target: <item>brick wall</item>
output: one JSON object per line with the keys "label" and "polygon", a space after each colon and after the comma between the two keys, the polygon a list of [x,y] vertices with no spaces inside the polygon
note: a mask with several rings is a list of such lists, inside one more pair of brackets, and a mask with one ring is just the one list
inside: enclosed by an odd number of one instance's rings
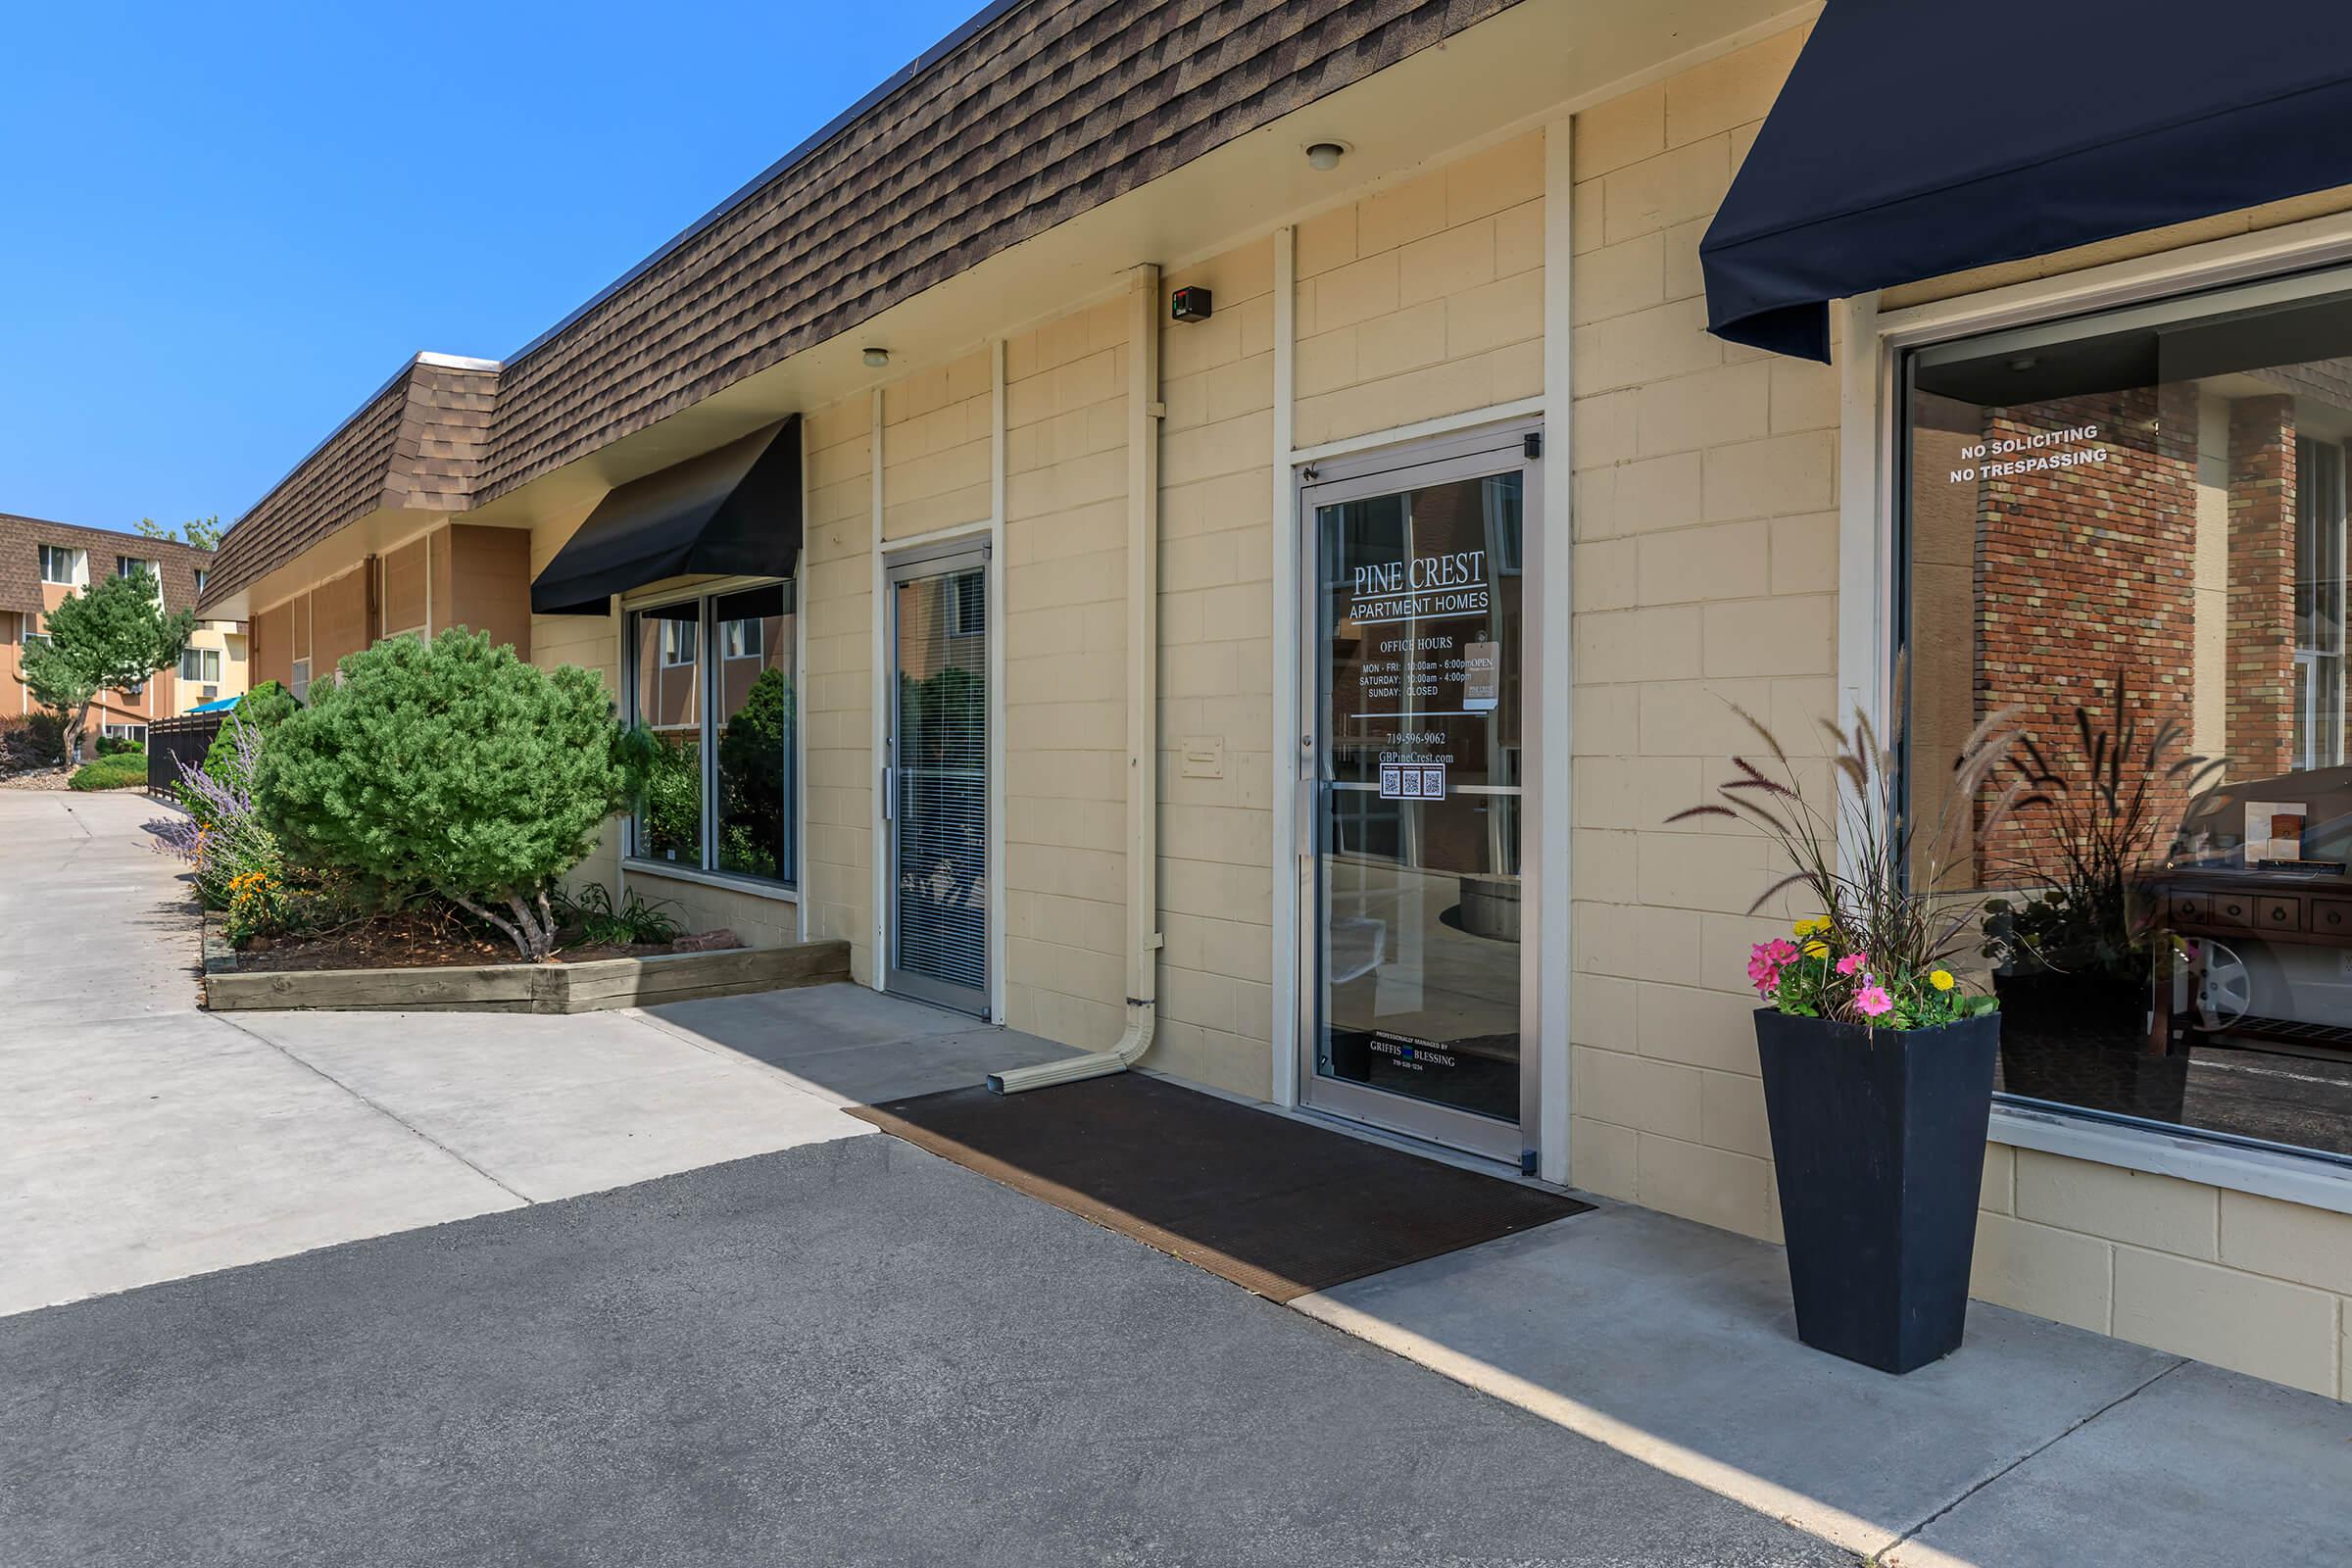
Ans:
{"label": "brick wall", "polygon": [[2259,778],[2282,773],[2289,768],[2293,724],[2293,610],[2296,514],[2295,405],[2290,395],[2238,399],[2230,408],[2229,442],[2229,599],[2227,741],[2234,777]]}
{"label": "brick wall", "polygon": [[[1981,439],[1998,452],[2004,443],[2022,443],[2023,452],[2106,450],[2108,461],[2012,475],[1988,473],[1975,482],[1977,520],[1974,660],[1975,719],[2007,708],[2055,763],[2079,757],[2075,710],[2112,714],[2116,670],[2128,667],[2139,736],[2170,720],[2189,731],[2194,698],[2197,393],[2191,382],[1985,410]],[[2028,880],[2048,861],[2049,808],[2028,807],[1981,847],[1984,869],[1995,880]],[[2186,797],[2177,790],[2155,806],[2159,824],[2176,820]],[[2093,425],[2097,436],[2036,447],[2035,440]],[[1930,491],[1948,478],[1924,468],[1915,482]]]}

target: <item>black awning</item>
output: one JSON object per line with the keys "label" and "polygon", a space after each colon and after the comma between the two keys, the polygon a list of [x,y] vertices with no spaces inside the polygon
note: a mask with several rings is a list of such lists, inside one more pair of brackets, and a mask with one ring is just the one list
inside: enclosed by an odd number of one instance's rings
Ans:
{"label": "black awning", "polygon": [[532,583],[531,606],[536,613],[608,613],[610,597],[671,576],[698,574],[789,576],[795,567],[804,537],[798,415],[704,455],[624,484],[612,490]]}
{"label": "black awning", "polygon": [[2352,183],[2352,4],[2337,0],[1982,0],[1961,9],[1913,0],[1830,0],[1700,246],[1711,331],[1731,341],[1826,362],[1829,300]]}

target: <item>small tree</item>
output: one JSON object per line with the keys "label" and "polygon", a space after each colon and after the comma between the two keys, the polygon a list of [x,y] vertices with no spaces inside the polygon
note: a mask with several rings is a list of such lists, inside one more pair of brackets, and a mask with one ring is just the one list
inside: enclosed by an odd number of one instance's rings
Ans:
{"label": "small tree", "polygon": [[57,711],[64,721],[66,754],[77,757],[89,710],[101,691],[143,685],[153,674],[177,661],[195,625],[193,610],[166,612],[155,576],[144,569],[129,575],[110,577],[64,600],[46,615],[47,642],[27,645],[23,658],[23,678],[35,701]]}
{"label": "small tree", "polygon": [[548,884],[588,855],[605,820],[624,805],[630,788],[611,701],[597,676],[572,666],[543,672],[483,636],[451,629],[427,645],[406,638],[385,641],[341,662],[339,679],[314,684],[310,709],[287,715],[270,734],[256,770],[256,797],[263,816],[296,860],[346,869],[392,886],[431,889],[507,935],[525,958],[543,959],[553,952],[555,927]]}
{"label": "small tree", "polygon": [[142,537],[167,542],[175,542],[182,538],[189,546],[208,551],[217,550],[223,530],[219,524],[217,513],[203,519],[189,519],[176,530],[168,525],[158,523],[151,518],[141,517],[134,530]]}

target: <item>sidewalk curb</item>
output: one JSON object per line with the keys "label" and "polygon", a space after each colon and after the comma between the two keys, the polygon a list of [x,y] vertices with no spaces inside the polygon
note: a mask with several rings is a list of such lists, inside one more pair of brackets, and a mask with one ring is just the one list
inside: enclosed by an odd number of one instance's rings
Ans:
{"label": "sidewalk curb", "polygon": [[1870,1521],[1655,1435],[1420,1335],[1360,1311],[1320,1293],[1310,1293],[1286,1303],[1297,1312],[1403,1357],[1659,1470],[1870,1559],[1905,1541],[1907,1531]]}

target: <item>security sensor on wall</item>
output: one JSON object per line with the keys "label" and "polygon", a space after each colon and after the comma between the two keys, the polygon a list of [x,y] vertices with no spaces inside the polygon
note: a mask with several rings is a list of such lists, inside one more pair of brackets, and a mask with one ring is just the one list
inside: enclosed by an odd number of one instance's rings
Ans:
{"label": "security sensor on wall", "polygon": [[1310,167],[1317,172],[1328,172],[1335,169],[1351,148],[1348,142],[1334,140],[1319,140],[1305,147],[1305,154]]}

